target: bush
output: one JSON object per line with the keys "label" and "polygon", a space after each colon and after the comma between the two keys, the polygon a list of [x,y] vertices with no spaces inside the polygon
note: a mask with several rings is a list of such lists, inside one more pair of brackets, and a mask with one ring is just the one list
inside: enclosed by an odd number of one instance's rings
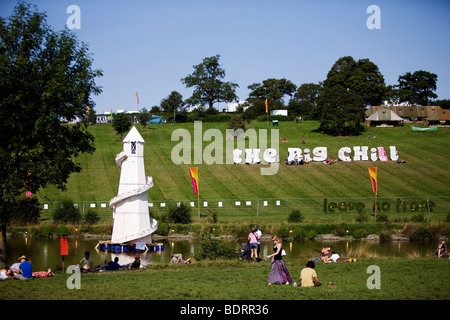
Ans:
{"label": "bush", "polygon": [[169,227],[167,223],[162,222],[158,222],[158,227],[156,233],[161,236],[165,236],[169,234]]}
{"label": "bush", "polygon": [[426,220],[424,214],[425,213],[416,213],[418,214],[413,214],[411,218],[411,221],[414,222],[419,222],[417,223],[425,222]]}
{"label": "bush", "polygon": [[316,230],[312,229],[310,229],[306,234],[306,238],[311,240],[315,238],[318,234],[318,232]]}
{"label": "bush", "polygon": [[55,211],[53,215],[53,220],[56,222],[79,222],[81,219],[81,214],[78,208],[75,207],[73,201],[71,200],[64,200],[61,204]]}
{"label": "bush", "polygon": [[388,215],[384,213],[378,213],[376,216],[376,222],[388,222]]}
{"label": "bush", "polygon": [[366,229],[365,229],[359,228],[361,229],[358,229],[353,232],[353,236],[357,239],[359,239],[367,237],[368,233]]}
{"label": "bush", "polygon": [[182,203],[181,202],[179,206],[175,205],[170,205],[168,211],[168,221],[173,223],[188,224],[191,222],[191,215],[192,211],[190,207],[186,204]]}
{"label": "bush", "polygon": [[291,222],[302,222],[304,220],[304,216],[303,215],[300,211],[301,210],[295,209],[290,212],[288,216],[288,221]]}
{"label": "bush", "polygon": [[209,238],[202,241],[201,248],[193,255],[196,260],[210,259],[214,260],[218,258],[232,259],[237,258],[237,246],[236,242],[225,241],[217,239],[215,239],[210,236]]}
{"label": "bush", "polygon": [[52,236],[53,232],[51,228],[47,225],[44,225],[40,228],[39,232],[39,236],[42,237],[50,238]]}
{"label": "bush", "polygon": [[301,227],[298,226],[293,229],[292,235],[295,240],[301,240],[307,237],[306,234],[306,233],[302,227]]}
{"label": "bush", "polygon": [[97,223],[100,219],[96,210],[88,209],[84,217],[84,219],[87,223],[92,224],[93,224]]}
{"label": "bush", "polygon": [[64,225],[58,225],[55,229],[55,234],[60,237],[63,236],[67,236],[69,235],[69,231],[67,227]]}
{"label": "bush", "polygon": [[359,213],[357,217],[356,216],[355,221],[360,223],[367,222],[368,222],[368,215],[364,213]]}
{"label": "bush", "polygon": [[290,231],[286,226],[282,226],[277,229],[277,236],[280,238],[287,238],[291,236]]}

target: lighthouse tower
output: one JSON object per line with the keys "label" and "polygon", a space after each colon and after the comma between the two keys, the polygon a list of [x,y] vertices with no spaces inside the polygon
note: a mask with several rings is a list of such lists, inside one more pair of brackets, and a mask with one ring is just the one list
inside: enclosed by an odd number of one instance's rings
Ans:
{"label": "lighthouse tower", "polygon": [[117,196],[110,200],[110,207],[113,211],[114,224],[111,241],[114,243],[126,244],[139,242],[146,243],[151,243],[151,233],[155,232],[157,228],[157,221],[149,217],[147,190],[153,186],[152,178],[145,175],[143,154],[144,140],[134,126],[123,140],[123,151],[116,156],[116,164],[121,170],[118,192]]}

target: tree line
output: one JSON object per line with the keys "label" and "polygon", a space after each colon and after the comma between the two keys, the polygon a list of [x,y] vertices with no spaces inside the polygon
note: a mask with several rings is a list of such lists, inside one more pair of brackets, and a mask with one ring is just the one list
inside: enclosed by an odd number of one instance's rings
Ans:
{"label": "tree line", "polygon": [[[449,100],[436,100],[436,85],[438,76],[433,73],[421,70],[400,75],[396,84],[386,85],[384,78],[377,65],[368,59],[355,60],[352,56],[346,56],[337,60],[331,68],[325,80],[318,83],[304,83],[297,87],[292,81],[284,78],[279,79],[271,78],[247,86],[250,92],[244,103],[238,106],[236,113],[240,114],[243,119],[249,121],[276,109],[287,109],[291,116],[300,116],[306,120],[318,120],[320,124],[319,130],[331,135],[360,134],[365,116],[366,107],[380,105],[386,100],[392,103],[397,103],[407,102],[413,105],[428,105],[435,103],[445,108],[450,108]],[[240,85],[225,80],[225,71],[220,64],[220,55],[204,58],[202,62],[193,66],[194,71],[180,80],[186,87],[194,89],[192,96],[184,100],[181,94],[176,91],[172,91],[169,96],[161,100],[161,105],[152,107],[151,112],[165,112],[168,117],[173,122],[178,114],[182,122],[185,117],[187,106],[200,106],[196,113],[218,114],[217,110],[212,107],[219,102],[239,102],[235,91]]]}

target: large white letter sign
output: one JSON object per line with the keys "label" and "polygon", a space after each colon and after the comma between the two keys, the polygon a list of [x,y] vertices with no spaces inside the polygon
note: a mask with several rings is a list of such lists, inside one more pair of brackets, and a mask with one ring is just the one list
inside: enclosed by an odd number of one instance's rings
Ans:
{"label": "large white letter sign", "polygon": [[327,147],[317,147],[313,149],[313,160],[316,161],[320,161],[318,162],[325,161],[327,158]]}
{"label": "large white letter sign", "polygon": [[353,160],[356,161],[361,161],[359,160],[367,161],[368,159],[368,147],[366,146],[361,147],[357,146],[354,146],[354,156]]}
{"label": "large white letter sign", "polygon": [[349,162],[351,161],[351,157],[344,154],[352,152],[350,151],[352,150],[348,147],[344,147],[340,149],[338,153],[339,159],[342,161]]}
{"label": "large white letter sign", "polygon": [[391,146],[389,147],[390,149],[390,157],[392,161],[397,161],[399,159],[398,154],[396,148],[396,146]]}
{"label": "large white letter sign", "polygon": [[246,157],[245,162],[248,163],[252,163],[256,164],[260,163],[260,156],[259,158],[260,150],[258,149],[245,149]]}
{"label": "large white letter sign", "polygon": [[275,163],[277,160],[277,150],[273,148],[269,148],[264,151],[263,158],[265,162],[270,163]]}
{"label": "large white letter sign", "polygon": [[288,161],[294,161],[296,154],[298,158],[298,160],[302,159],[302,150],[299,148],[288,148]]}

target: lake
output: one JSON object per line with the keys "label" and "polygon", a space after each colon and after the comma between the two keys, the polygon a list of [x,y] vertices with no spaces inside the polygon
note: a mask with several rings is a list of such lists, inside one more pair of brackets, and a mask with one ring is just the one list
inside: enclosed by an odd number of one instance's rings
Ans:
{"label": "lake", "polygon": [[[318,258],[320,254],[315,250],[320,250],[328,243],[333,246],[333,250],[345,258],[374,257],[420,257],[433,256],[439,242],[419,241],[401,241],[379,242],[350,240],[321,242],[312,240],[298,241],[283,240],[283,247],[288,255],[282,258],[286,261],[298,261],[303,265],[309,259]],[[26,255],[32,261],[33,271],[40,271],[49,269],[60,270],[62,265],[62,258],[60,254],[60,239],[15,238],[7,238],[7,264],[15,263],[20,255]],[[65,267],[76,264],[83,258],[85,250],[90,252],[96,266],[106,260],[111,261],[117,256],[120,264],[131,263],[134,259],[135,253],[118,253],[104,252],[97,248],[98,239],[69,239],[68,255],[64,257]],[[182,253],[184,259],[193,255],[202,243],[200,239],[192,240],[167,240],[159,241],[165,245],[162,252],[148,252],[141,255],[141,264],[145,265],[157,263],[169,263],[171,258],[170,253]],[[261,252],[264,258],[268,254],[272,254],[272,241],[262,241],[261,246]]]}

